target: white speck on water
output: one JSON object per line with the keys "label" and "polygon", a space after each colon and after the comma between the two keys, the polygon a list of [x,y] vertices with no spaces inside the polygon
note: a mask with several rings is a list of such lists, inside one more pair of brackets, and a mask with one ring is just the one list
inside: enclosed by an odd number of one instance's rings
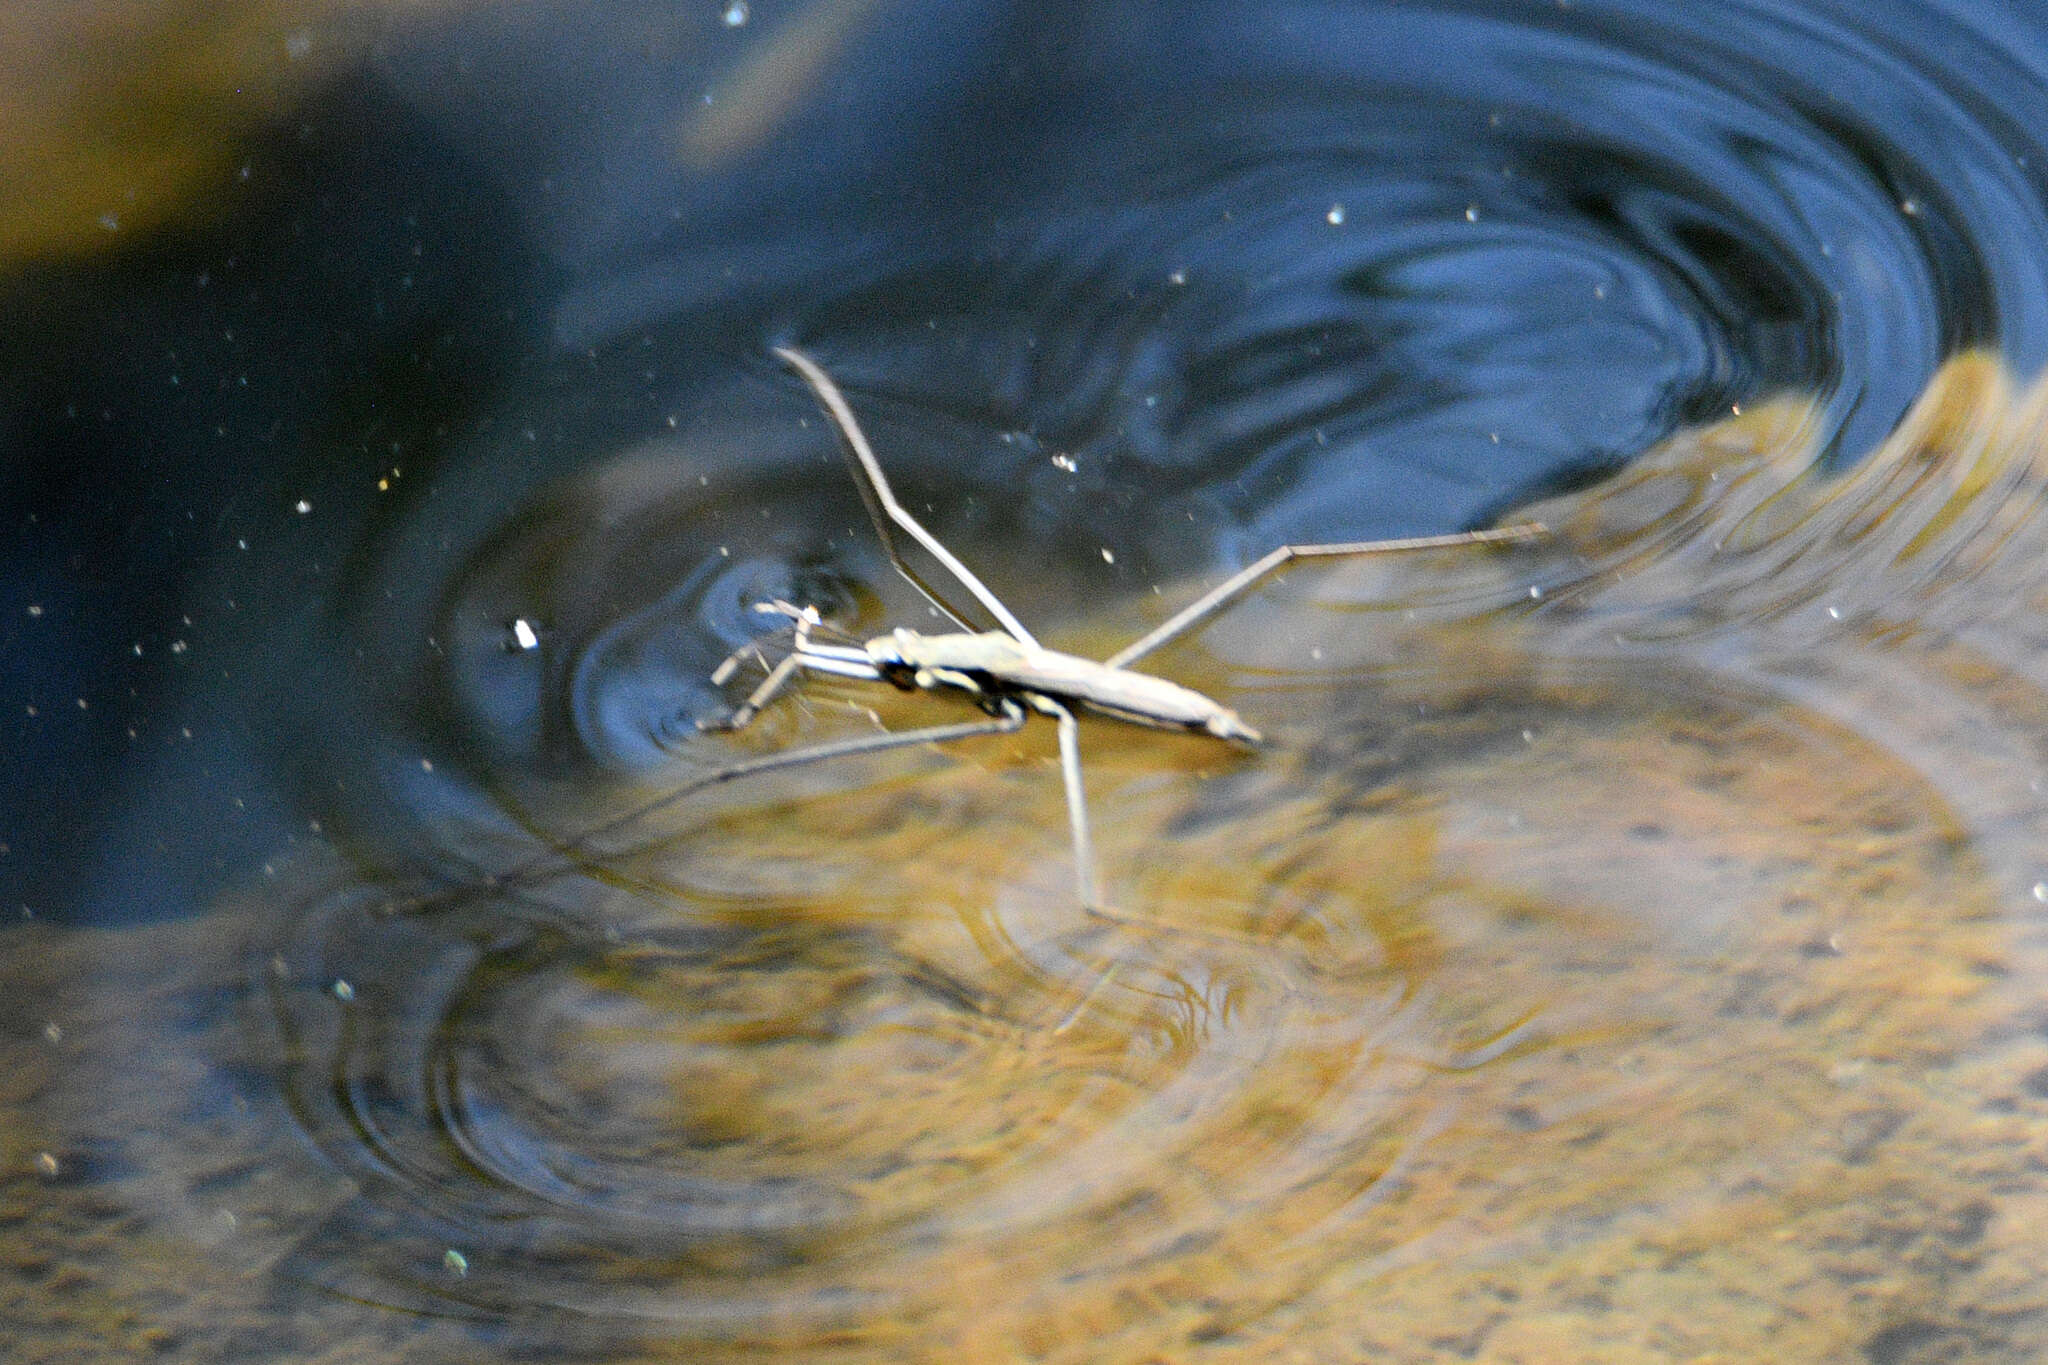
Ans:
{"label": "white speck on water", "polygon": [[2034,883],[2030,893],[2037,902],[2048,903],[2048,881]]}
{"label": "white speck on water", "polygon": [[1479,208],[1475,205],[1467,207],[1464,212],[1464,218],[1469,223],[1476,223],[1479,218]]}
{"label": "white speck on water", "polygon": [[1077,471],[1078,467],[1077,461],[1065,453],[1056,453],[1051,458],[1051,463],[1056,467],[1071,473]]}
{"label": "white speck on water", "polygon": [[54,1179],[60,1174],[60,1165],[54,1154],[48,1151],[38,1152],[34,1162],[38,1170],[45,1178]]}
{"label": "white speck on water", "polygon": [[1169,283],[1175,286],[1184,286],[1187,282],[1187,275],[1184,270],[1176,269],[1169,274],[1168,279]]}
{"label": "white speck on water", "polygon": [[1340,203],[1331,205],[1325,216],[1328,223],[1333,226],[1340,226],[1345,222],[1346,212],[1344,205]]}
{"label": "white speck on water", "polygon": [[42,1032],[46,1041],[54,1045],[60,1043],[64,1036],[63,1028],[56,1021],[46,1022]]}
{"label": "white speck on water", "polygon": [[1100,552],[1103,560],[1107,564],[1114,564],[1115,558],[1111,550],[1107,547],[1103,547]]}
{"label": "white speck on water", "polygon": [[1528,595],[1531,600],[1541,600],[1543,596],[1543,590],[1540,585],[1531,585],[1528,589]]}
{"label": "white speck on water", "polygon": [[32,618],[40,618],[44,613],[44,607],[40,604],[30,604],[26,609],[27,615]]}
{"label": "white speck on water", "polygon": [[443,1264],[447,1270],[458,1277],[466,1277],[468,1269],[468,1263],[466,1257],[458,1250],[451,1248],[444,1253]]}
{"label": "white speck on water", "polygon": [[420,766],[423,772],[431,773],[435,770],[432,761],[423,757],[420,761]]}
{"label": "white speck on water", "polygon": [[312,505],[309,500],[301,499],[295,505],[295,509],[298,514],[303,515],[309,514],[312,510]]}
{"label": "white speck on water", "polygon": [[332,986],[332,992],[335,998],[345,1004],[353,1001],[355,993],[351,983],[344,979],[336,979]]}
{"label": "white speck on water", "polygon": [[1919,217],[1923,208],[1917,199],[1909,198],[1901,202],[1900,207],[1901,211],[1906,217]]}
{"label": "white speck on water", "polygon": [[723,21],[727,27],[734,28],[742,27],[748,22],[750,15],[750,8],[746,0],[731,0],[723,12]]}
{"label": "white speck on water", "polygon": [[1838,621],[1842,619],[1842,613],[1840,609],[1834,606],[1830,606],[1826,608],[1826,612],[1830,619]]}
{"label": "white speck on water", "polygon": [[537,648],[539,641],[538,633],[532,623],[525,618],[521,617],[514,620],[510,627],[513,643],[520,652],[529,652]]}

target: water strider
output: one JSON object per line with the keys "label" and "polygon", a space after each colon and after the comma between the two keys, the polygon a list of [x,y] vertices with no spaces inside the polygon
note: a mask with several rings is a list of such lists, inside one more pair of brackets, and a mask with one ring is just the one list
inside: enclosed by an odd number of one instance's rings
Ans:
{"label": "water strider", "polygon": [[[1045,648],[986,585],[895,498],[886,475],[841,391],[823,368],[799,350],[779,346],[774,353],[804,378],[835,425],[881,544],[896,569],[962,630],[933,636],[901,628],[863,642],[825,643],[814,637],[826,626],[814,607],[775,600],[756,604],[757,611],[788,616],[789,651],[770,667],[756,642],[728,657],[712,674],[713,684],[726,684],[743,659],[753,657],[767,669],[762,683],[724,719],[701,727],[729,731],[745,727],[801,670],[887,683],[907,691],[957,691],[972,697],[992,718],[985,722],[934,726],[793,750],[777,756],[779,767],[912,744],[1015,731],[1032,711],[1056,720],[1080,903],[1091,912],[1108,913],[1098,896],[1078,739],[1077,710],[1151,727],[1188,731],[1243,745],[1258,745],[1263,737],[1230,708],[1196,691],[1129,666],[1214,616],[1271,572],[1294,559],[1355,556],[1528,539],[1546,532],[1541,523],[1431,536],[1373,541],[1281,546],[1220,584],[1145,635],[1100,661]],[[999,630],[975,630],[969,618],[910,567],[896,546],[891,523],[915,539],[1001,625]]]}

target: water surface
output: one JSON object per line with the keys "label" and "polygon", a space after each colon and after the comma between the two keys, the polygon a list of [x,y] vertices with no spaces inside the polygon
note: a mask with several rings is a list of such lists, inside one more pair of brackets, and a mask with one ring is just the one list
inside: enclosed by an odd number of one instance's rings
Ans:
{"label": "water surface", "polygon": [[[1319,4],[1038,9],[760,4],[433,12],[369,24],[189,228],[14,271],[10,362],[6,683],[19,716],[0,867],[16,879],[0,1003],[0,1289],[13,1357],[1114,1360],[2032,1360],[2042,1353],[2043,915],[2044,212],[2035,134],[2048,30],[1995,5]],[[825,424],[768,347],[800,344],[840,378],[907,502],[1050,643],[1100,657],[1273,545],[1544,519],[1541,543],[1294,569],[1147,665],[1227,701],[1274,739],[1260,752],[1091,721],[1082,742],[1108,919],[1079,907],[1050,728],[720,781],[733,764],[797,747],[976,716],[948,699],[812,677],[737,736],[702,732],[756,676],[714,687],[712,668],[773,624],[758,601],[807,602],[856,638],[934,617],[884,557]]]}

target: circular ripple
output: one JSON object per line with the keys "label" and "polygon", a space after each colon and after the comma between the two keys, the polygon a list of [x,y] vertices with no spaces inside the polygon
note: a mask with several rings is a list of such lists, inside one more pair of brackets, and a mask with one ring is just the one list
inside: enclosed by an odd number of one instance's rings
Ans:
{"label": "circular ripple", "polygon": [[[1205,780],[1160,753],[1189,741],[1104,730],[1089,747],[1101,855],[1112,897],[1143,915],[1106,923],[1071,904],[1057,782],[1041,765],[953,764],[815,799],[772,792],[704,818],[688,836],[534,884],[405,901],[384,888],[339,889],[285,919],[258,965],[268,1035],[303,1127],[358,1189],[293,1268],[353,1295],[439,1312],[565,1310],[620,1329],[822,1352],[908,1339],[946,1348],[1046,1331],[1048,1348],[1124,1359],[1218,1331],[1367,1268],[1532,1237],[1569,1244],[1595,1207],[1646,1219],[1717,1188],[1732,1163],[1807,1160],[1816,1116],[1854,1101],[1804,1066],[1772,1071],[1787,1017],[1800,1018],[1800,1050],[1939,1045],[1923,1014],[1900,1009],[1881,955],[1842,955],[1830,942],[1910,943],[1923,975],[1997,951],[1929,909],[1982,900],[1981,875],[1956,853],[1944,803],[1868,742],[1774,697],[1679,672],[1587,665],[1542,682],[1543,665],[1477,652],[1455,632],[1398,647],[1395,672],[1262,694],[1282,748]],[[1920,891],[1873,902],[1859,889],[1875,874]],[[1828,786],[1786,786],[1796,772],[1828,773]]]}
{"label": "circular ripple", "polygon": [[[369,727],[322,723],[374,755],[375,842],[426,851],[363,864],[512,869],[421,896],[354,868],[283,920],[259,954],[267,1042],[304,1129],[358,1189],[298,1255],[302,1273],[372,1301],[503,1318],[545,1307],[717,1341],[817,1350],[909,1339],[1037,1356],[1171,1356],[1311,1289],[1424,1257],[1658,1219],[1772,1161],[1830,1185],[1811,1134],[1863,1121],[1826,1056],[1927,1057],[1998,953],[1997,905],[1927,773],[1808,707],[1783,671],[1696,670],[1638,648],[1984,581],[2039,500],[2025,424],[1956,427],[1820,497],[1784,490],[1881,442],[1946,357],[1977,342],[2030,361],[2048,350],[2035,74],[1981,18],[1902,0],[1872,12],[1819,5],[1191,5],[1167,22],[1097,6],[1007,67],[1059,120],[1019,119],[982,178],[805,274],[732,283],[735,299],[575,356],[627,414],[574,456],[596,464],[512,507],[475,500],[487,531],[448,548],[445,497],[377,564],[354,646],[387,663]],[[574,836],[745,753],[935,712],[819,681],[737,743],[701,739],[711,667],[753,635],[759,595],[827,601],[850,631],[929,619],[887,572],[806,398],[742,365],[677,402],[649,390],[651,337],[703,362],[703,334],[760,340],[767,317],[839,375],[908,500],[1031,621],[1249,560],[1280,542],[1442,529],[1621,463],[1680,426],[1746,408],[1703,462],[1645,460],[1602,504],[1572,504],[1532,620],[1564,636],[1533,661],[1501,647],[1467,556],[1433,595],[1369,599],[1447,620],[1447,646],[1413,653],[1282,588],[1204,637],[1241,664],[1234,689],[1180,652],[1175,676],[1220,691],[1285,737],[1278,751],[1238,764],[1190,741],[1091,729],[1086,762],[1115,922],[1073,906],[1058,782],[1032,737],[800,773],[679,804],[598,843]],[[1713,465],[1746,430],[1776,479]],[[670,406],[704,418],[686,434],[638,444]],[[1930,450],[2001,452],[1917,481]],[[1618,635],[1625,669],[1572,657]],[[535,647],[506,648],[512,621],[539,627]]]}
{"label": "circular ripple", "polygon": [[[1642,3],[1198,6],[1155,24],[1106,6],[1058,48],[1090,52],[1086,73],[1059,70],[1062,114],[1104,132],[1060,143],[1030,182],[982,186],[942,222],[943,243],[922,243],[805,306],[807,340],[858,389],[925,415],[898,428],[890,447],[907,467],[956,468],[961,419],[1023,438],[976,448],[977,480],[1033,495],[1005,514],[1087,551],[1109,543],[1139,588],[1148,573],[1239,563],[1281,541],[1401,534],[1487,518],[1531,491],[1615,468],[1675,429],[1783,390],[1818,395],[1813,450],[1829,463],[1856,458],[1886,436],[1944,360],[1964,346],[1996,346],[2029,366],[2048,353],[2048,225],[2038,172],[2048,161],[2028,116],[2044,85],[2011,54],[2027,35],[1982,32],[1983,15],[1941,4],[1892,3],[1875,10],[1758,2],[1693,13]],[[1142,488],[1148,515],[1134,526],[1125,492]]]}

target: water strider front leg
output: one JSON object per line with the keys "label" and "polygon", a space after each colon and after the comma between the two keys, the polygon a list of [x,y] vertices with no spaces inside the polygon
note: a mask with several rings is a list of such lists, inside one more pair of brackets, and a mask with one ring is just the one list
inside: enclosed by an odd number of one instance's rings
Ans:
{"label": "water strider front leg", "polygon": [[[783,609],[793,620],[791,650],[769,669],[766,677],[741,704],[720,720],[696,722],[699,729],[708,732],[732,732],[743,728],[784,689],[792,677],[804,666],[810,631],[822,621],[814,607],[795,609],[778,602],[771,604],[758,604],[757,609]],[[726,657],[709,676],[714,686],[723,686],[745,656],[762,659],[757,640]]]}

